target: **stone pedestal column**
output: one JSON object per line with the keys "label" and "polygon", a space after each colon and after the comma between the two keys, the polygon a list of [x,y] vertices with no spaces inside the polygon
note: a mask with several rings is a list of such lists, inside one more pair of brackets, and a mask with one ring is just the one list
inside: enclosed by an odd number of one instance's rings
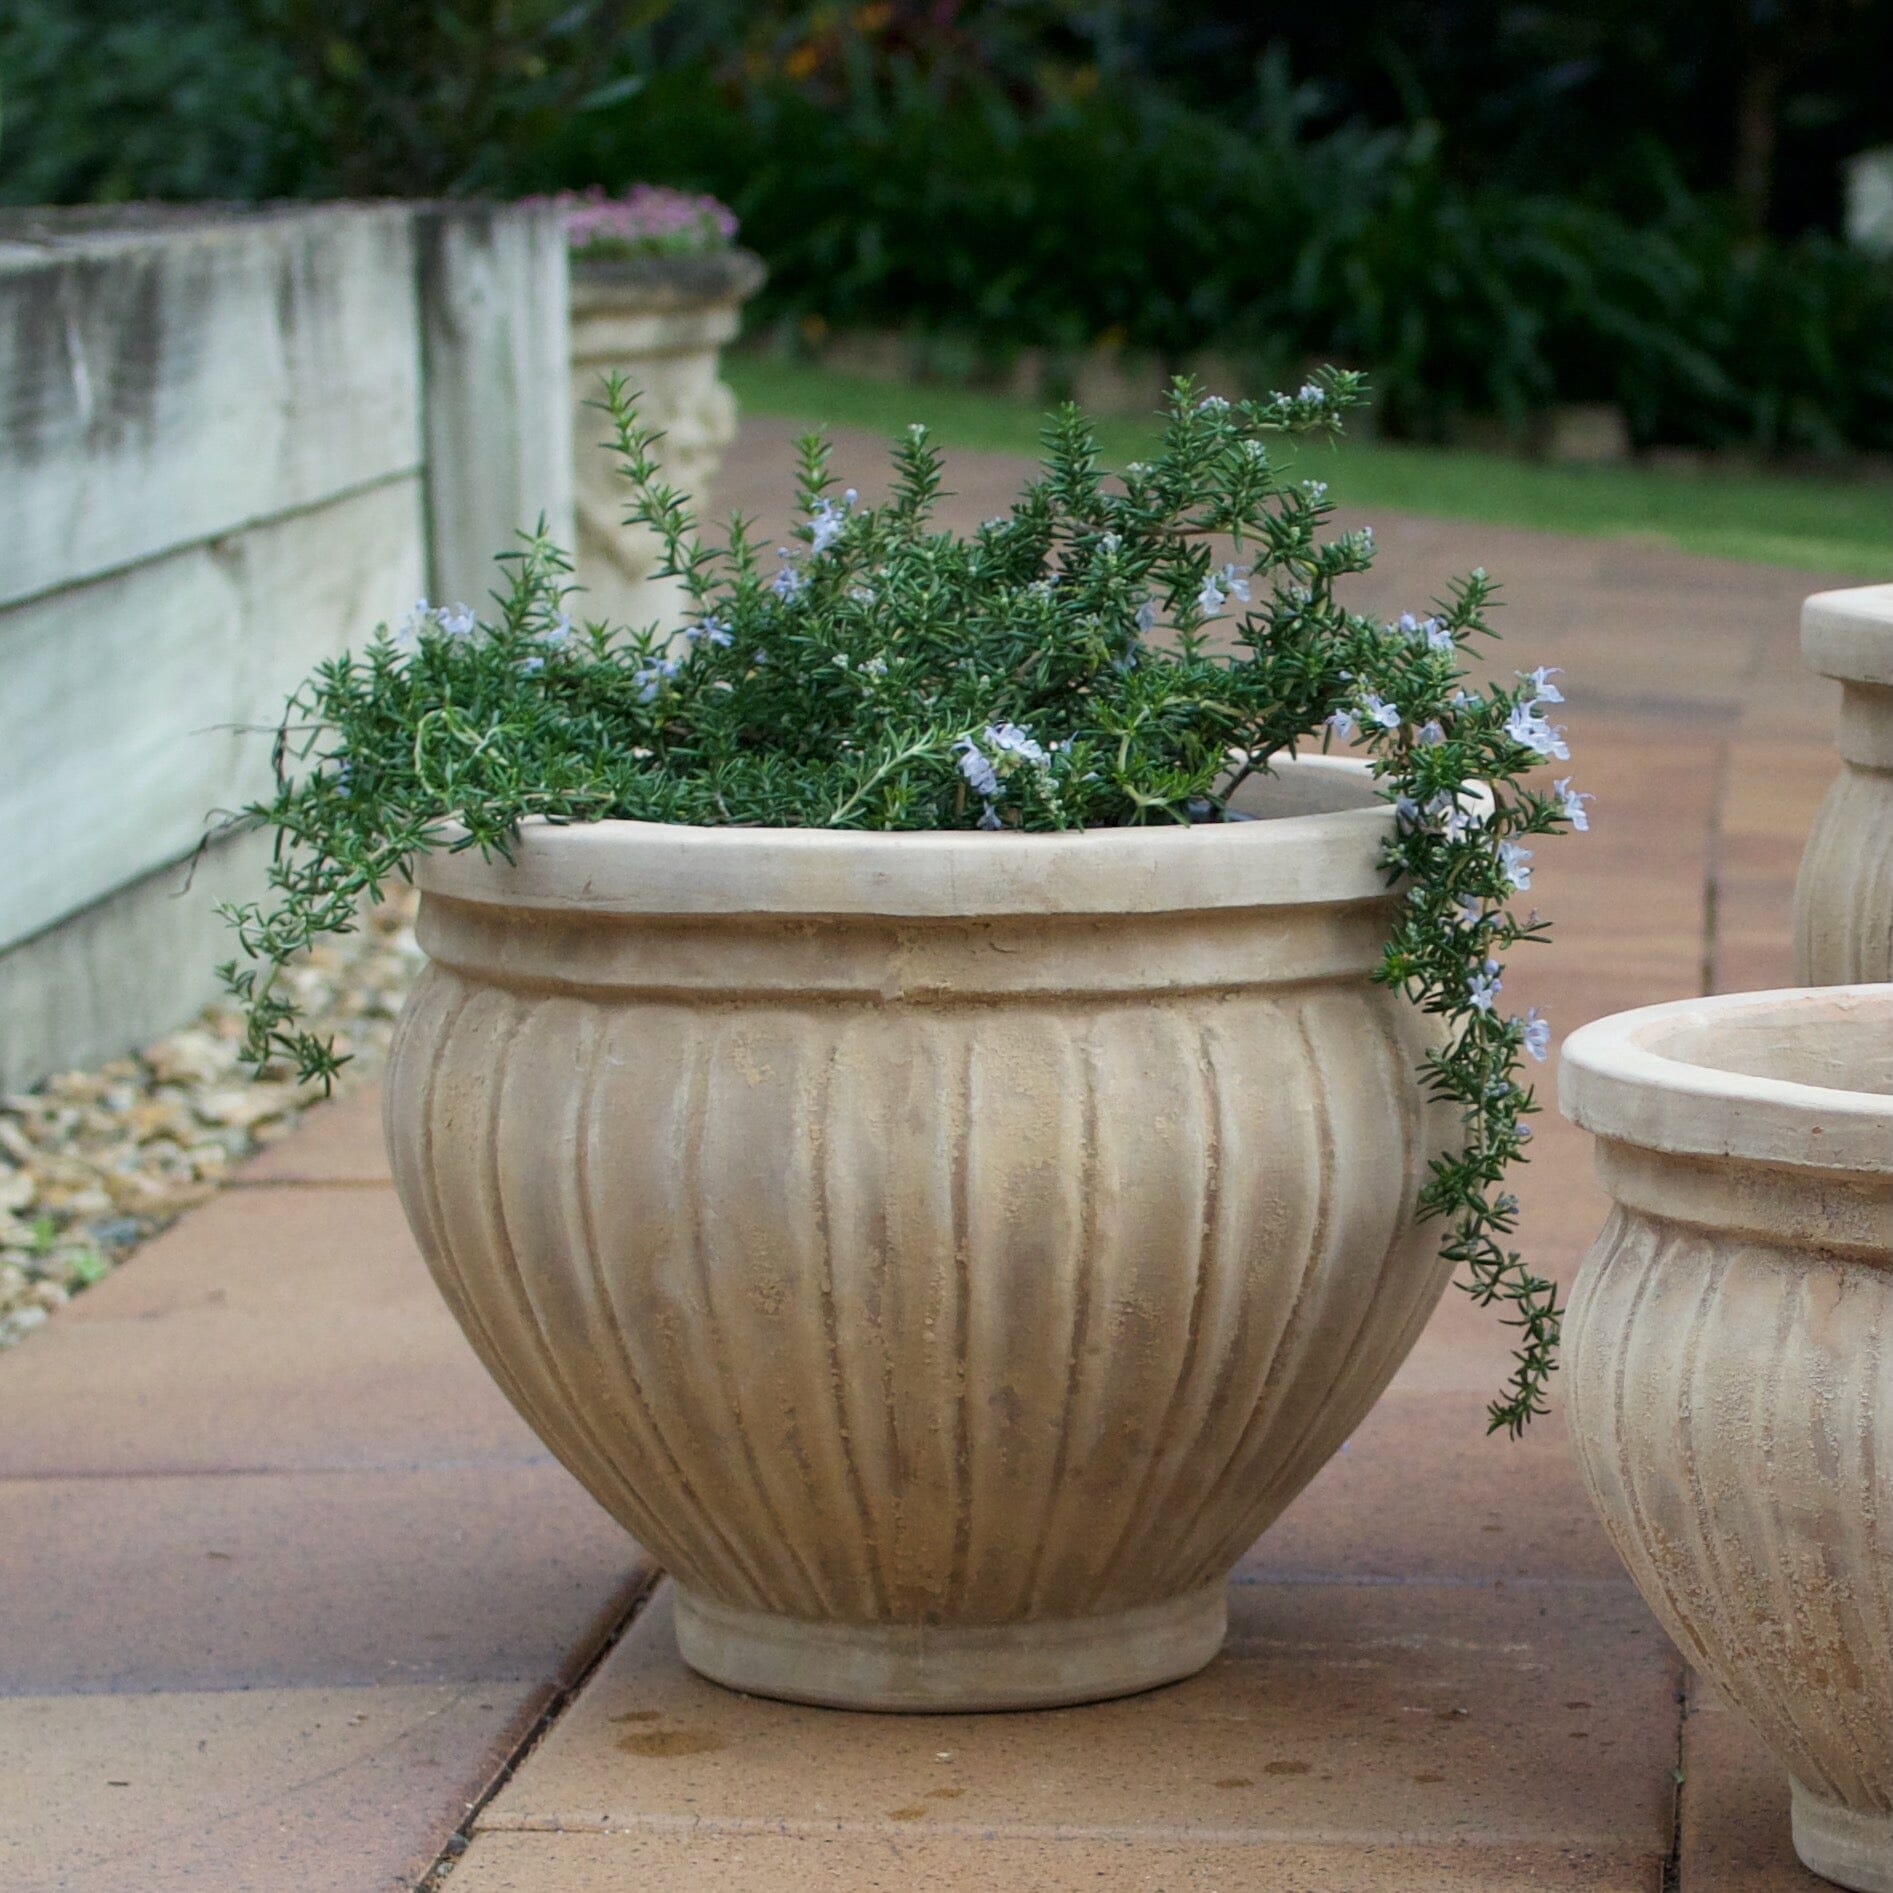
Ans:
{"label": "stone pedestal column", "polygon": [[585,589],[574,605],[575,619],[676,629],[683,615],[679,582],[652,576],[659,546],[651,533],[622,523],[628,500],[614,451],[600,445],[610,437],[607,417],[597,408],[604,376],[615,370],[625,375],[645,420],[666,436],[658,449],[667,477],[702,509],[721,458],[735,433],[735,400],[718,373],[718,351],[736,334],[741,305],[763,282],[763,265],[746,251],[591,263],[575,260],[571,280],[571,397],[578,577]]}

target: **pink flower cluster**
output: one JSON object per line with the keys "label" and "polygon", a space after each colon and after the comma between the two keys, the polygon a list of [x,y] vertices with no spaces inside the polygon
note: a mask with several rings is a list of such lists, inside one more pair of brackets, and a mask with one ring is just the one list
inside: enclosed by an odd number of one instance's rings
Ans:
{"label": "pink flower cluster", "polygon": [[529,204],[550,205],[563,213],[572,250],[606,254],[690,252],[724,247],[734,236],[738,225],[734,212],[715,198],[640,182],[618,197],[609,197],[601,187],[524,200]]}

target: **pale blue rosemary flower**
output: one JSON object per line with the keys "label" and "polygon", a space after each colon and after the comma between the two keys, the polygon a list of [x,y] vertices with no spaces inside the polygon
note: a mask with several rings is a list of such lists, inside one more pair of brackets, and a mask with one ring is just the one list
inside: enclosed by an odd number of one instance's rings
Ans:
{"label": "pale blue rosemary flower", "polygon": [[637,692],[637,702],[647,705],[655,701],[663,688],[681,669],[683,660],[677,657],[668,656],[646,660],[633,673],[631,681]]}
{"label": "pale blue rosemary flower", "polygon": [[984,733],[986,742],[997,750],[1034,764],[1044,764],[1047,759],[1046,751],[1027,731],[1015,724],[1009,721],[987,726]]}
{"label": "pale blue rosemary flower", "polygon": [[858,499],[858,492],[850,487],[839,502],[827,497],[817,500],[811,518],[810,554],[819,555],[834,545],[844,530],[848,516]]}
{"label": "pale blue rosemary flower", "polygon": [[1560,802],[1560,812],[1576,831],[1587,833],[1591,824],[1584,804],[1596,798],[1589,793],[1573,791],[1570,777],[1554,779],[1551,789]]}
{"label": "pale blue rosemary flower", "polygon": [[1551,725],[1528,703],[1521,701],[1513,706],[1506,723],[1506,733],[1516,743],[1541,755],[1561,760],[1568,759],[1570,752],[1561,728]]}
{"label": "pale blue rosemary flower", "polygon": [[1547,1059],[1550,1045],[1550,1024],[1536,1006],[1530,1008],[1520,1022],[1523,1047],[1533,1059],[1542,1063]]}
{"label": "pale blue rosemary flower", "polygon": [[993,799],[1003,796],[1003,786],[990,758],[981,750],[971,735],[956,740],[952,747],[959,752],[959,770],[973,791],[987,800],[989,807]]}

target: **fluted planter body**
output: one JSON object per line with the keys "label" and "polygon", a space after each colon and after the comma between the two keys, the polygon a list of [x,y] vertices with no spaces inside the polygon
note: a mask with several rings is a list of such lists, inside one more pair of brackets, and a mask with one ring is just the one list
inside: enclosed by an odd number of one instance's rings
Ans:
{"label": "fluted planter body", "polygon": [[678,629],[685,613],[681,581],[653,576],[661,547],[648,529],[624,524],[627,496],[615,452],[601,451],[610,423],[597,407],[606,373],[621,372],[639,399],[640,420],[665,435],[657,450],[667,480],[701,507],[736,429],[736,401],[718,371],[720,349],[737,334],[741,306],[763,281],[763,265],[745,250],[603,262],[573,261],[571,280],[571,388],[578,577],[584,588],[573,615],[641,628]]}
{"label": "fluted planter body", "polygon": [[1596,1134],[1599,1174],[1618,1205],[1580,1272],[1565,1323],[1567,1411],[1590,1492],[1636,1582],[1686,1656],[1746,1712],[1792,1775],[1794,1841],[1806,1865],[1847,1887],[1893,1893],[1893,987],[1857,986],[1686,1001],[1602,1020],[1567,1041],[1560,1080],[1564,1110]]}
{"label": "fluted planter body", "polygon": [[1810,985],[1893,980],[1893,584],[1813,595],[1803,606],[1803,653],[1811,668],[1842,683],[1841,715],[1837,743],[1843,765],[1818,814],[1803,855],[1795,896],[1797,976]]}
{"label": "fluted planter body", "polygon": [[676,1577],[682,1653],[700,1671],[748,1690],[845,1705],[914,1709],[1010,1706],[1106,1697],[1191,1673],[1218,1649],[1230,1567],[1355,1427],[1409,1349],[1445,1283],[1436,1225],[1414,1225],[1415,1190],[1454,1126],[1415,1081],[1429,1028],[1407,1001],[1370,981],[1390,920],[1379,855],[1392,813],[1352,764],[1290,763],[1269,790],[1286,814],[1248,824],[1058,836],[709,830],[622,823],[526,831],[513,868],[469,853],[422,858],[419,933],[431,962],[402,1020],[385,1097],[400,1198],[444,1294],[489,1370],[549,1446]]}

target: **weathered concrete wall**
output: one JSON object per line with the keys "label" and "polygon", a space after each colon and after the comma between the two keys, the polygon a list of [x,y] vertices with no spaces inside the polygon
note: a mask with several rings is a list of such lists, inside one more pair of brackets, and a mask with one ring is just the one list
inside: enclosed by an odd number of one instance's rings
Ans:
{"label": "weathered concrete wall", "polygon": [[469,207],[422,213],[417,225],[425,387],[424,424],[431,597],[479,605],[495,585],[493,558],[544,512],[563,545],[572,545],[572,455],[568,412],[546,398],[566,378],[569,341],[567,242],[562,222],[552,215]]}
{"label": "weathered concrete wall", "polygon": [[221,848],[179,892],[205,820],[266,790],[271,731],[289,691],[321,657],[358,643],[430,586],[478,599],[487,559],[542,509],[569,535],[569,444],[565,432],[563,250],[543,213],[372,206],[247,214],[17,215],[0,223],[0,1086],[19,1087],[60,1066],[111,1056],[176,1023],[210,995],[228,940],[213,903],[260,886],[260,850]]}

